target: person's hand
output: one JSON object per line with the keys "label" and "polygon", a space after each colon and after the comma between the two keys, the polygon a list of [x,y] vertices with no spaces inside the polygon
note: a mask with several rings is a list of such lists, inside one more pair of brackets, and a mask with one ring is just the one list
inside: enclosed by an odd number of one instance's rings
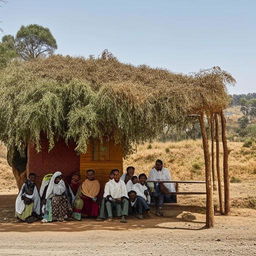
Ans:
{"label": "person's hand", "polygon": [[144,193],[145,196],[148,196],[149,194],[148,190],[145,190]]}

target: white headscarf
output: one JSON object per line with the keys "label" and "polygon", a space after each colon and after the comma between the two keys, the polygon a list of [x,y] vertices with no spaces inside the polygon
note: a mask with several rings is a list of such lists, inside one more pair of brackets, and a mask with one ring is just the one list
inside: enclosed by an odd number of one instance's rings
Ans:
{"label": "white headscarf", "polygon": [[60,172],[55,172],[52,177],[48,186],[46,193],[46,199],[50,198],[55,195],[62,195],[65,191],[66,189],[65,182],[62,180],[57,184],[54,183],[55,179],[63,174]]}
{"label": "white headscarf", "polygon": [[53,175],[54,174],[49,174],[45,175],[42,181],[40,189],[40,197],[42,197],[45,189],[46,187],[50,182],[51,178]]}

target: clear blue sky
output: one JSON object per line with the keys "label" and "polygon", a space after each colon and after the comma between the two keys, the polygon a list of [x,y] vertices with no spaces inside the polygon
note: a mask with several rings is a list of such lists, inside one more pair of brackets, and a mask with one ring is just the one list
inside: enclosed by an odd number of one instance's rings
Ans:
{"label": "clear blue sky", "polygon": [[57,53],[75,56],[87,56],[91,54],[97,55],[107,48],[122,62],[136,64],[145,64],[155,67],[162,67],[178,73],[189,73],[214,66],[218,66],[231,73],[237,80],[237,85],[228,89],[232,93],[241,93],[256,92],[256,0],[77,0],[73,1],[61,0],[7,0],[0,10],[0,17],[3,34],[15,34],[21,25],[38,24],[49,27],[51,31],[57,40],[58,46]]}

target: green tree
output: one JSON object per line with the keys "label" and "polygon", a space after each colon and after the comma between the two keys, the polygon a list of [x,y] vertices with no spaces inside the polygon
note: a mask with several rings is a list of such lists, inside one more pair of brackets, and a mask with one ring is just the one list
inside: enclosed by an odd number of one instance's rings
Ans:
{"label": "green tree", "polygon": [[33,59],[44,56],[51,55],[52,55],[57,48],[57,44],[55,39],[49,29],[41,26],[40,25],[32,24],[33,25],[23,26],[20,29],[17,33],[15,40],[15,45],[17,53],[19,54],[22,59],[27,60]]}
{"label": "green tree", "polygon": [[7,35],[2,38],[2,42],[0,44],[0,68],[2,68],[6,67],[7,63],[13,59],[18,56],[16,51],[15,48],[15,42],[14,37],[10,35]]}
{"label": "green tree", "polygon": [[243,106],[247,106],[248,105],[248,101],[244,98],[241,98],[240,101],[240,105]]}
{"label": "green tree", "polygon": [[244,129],[248,126],[249,122],[249,121],[248,117],[244,116],[240,118],[239,117],[238,121],[240,129]]}

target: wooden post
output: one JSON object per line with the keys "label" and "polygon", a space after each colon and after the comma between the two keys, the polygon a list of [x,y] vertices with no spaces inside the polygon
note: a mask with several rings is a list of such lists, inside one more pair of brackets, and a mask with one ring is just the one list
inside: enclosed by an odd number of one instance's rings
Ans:
{"label": "wooden post", "polygon": [[223,166],[224,184],[224,196],[225,194],[224,201],[225,215],[228,215],[230,212],[230,183],[229,179],[228,162],[228,154],[229,154],[228,150],[226,134],[226,120],[223,111],[220,112],[222,131],[222,135],[223,153]]}
{"label": "wooden post", "polygon": [[210,119],[211,138],[211,162],[212,176],[213,186],[213,190],[217,190],[216,186],[215,177],[215,160],[214,143],[214,121],[213,114],[211,114]]}
{"label": "wooden post", "polygon": [[219,127],[218,118],[218,114],[215,114],[214,118],[215,120],[215,129],[216,147],[216,169],[217,173],[218,189],[219,200],[220,212],[222,214],[224,214],[223,207],[223,200],[222,191],[221,178],[220,169],[220,165],[219,154],[220,156],[219,149]]}
{"label": "wooden post", "polygon": [[209,228],[213,227],[214,223],[214,216],[213,197],[213,192],[211,176],[210,159],[209,147],[208,142],[207,134],[204,121],[204,115],[202,112],[200,116],[199,115],[199,120],[201,129],[203,146],[204,151],[205,167],[206,190],[206,227]]}

